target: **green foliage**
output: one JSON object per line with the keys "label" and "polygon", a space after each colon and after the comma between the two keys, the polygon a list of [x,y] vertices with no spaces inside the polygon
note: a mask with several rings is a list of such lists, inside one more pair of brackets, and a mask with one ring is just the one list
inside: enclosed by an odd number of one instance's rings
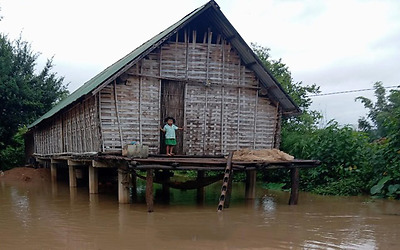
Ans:
{"label": "green foliage", "polygon": [[[22,165],[24,162],[24,137],[23,137],[27,130],[27,129],[28,128],[24,127],[19,129],[17,133],[13,136],[12,141],[12,143],[6,146],[2,149],[0,149],[0,164],[1,168],[0,169],[4,171],[12,168],[13,167]],[[1,141],[0,144],[2,144]]]}
{"label": "green foliage", "polygon": [[319,88],[316,84],[310,85],[305,85],[301,82],[294,82],[289,69],[287,65],[282,62],[282,59],[274,60],[270,58],[270,49],[253,43],[251,45],[253,50],[267,69],[282,86],[289,95],[302,111],[302,114],[297,116],[284,118],[282,130],[287,130],[291,131],[311,128],[316,126],[317,121],[321,118],[321,113],[309,109],[312,103],[311,94],[316,94],[320,92]]}
{"label": "green foliage", "polygon": [[[5,34],[0,34],[0,101],[1,105],[0,114],[0,150],[7,155],[16,154],[20,154],[20,145],[15,140],[15,136],[19,128],[27,125],[35,120],[53,107],[53,105],[65,97],[68,93],[65,85],[63,85],[63,77],[59,77],[51,71],[53,67],[52,59],[49,59],[43,69],[36,72],[35,68],[37,59],[39,54],[32,51],[30,44],[20,38],[12,42]],[[0,167],[2,168],[11,167],[3,165],[8,161],[2,161]]]}
{"label": "green foliage", "polygon": [[369,110],[367,117],[363,117],[359,119],[359,129],[366,132],[370,134],[371,139],[378,139],[387,135],[389,131],[387,126],[392,116],[391,112],[395,105],[399,106],[400,102],[394,102],[388,103],[391,101],[387,98],[385,89],[383,86],[382,82],[376,82],[374,85],[375,92],[375,96],[377,100],[374,104],[370,99],[360,96],[355,99],[361,101],[365,108]]}
{"label": "green foliage", "polygon": [[391,180],[391,177],[387,176],[386,176],[382,178],[377,184],[372,187],[371,186],[370,193],[373,195],[379,194],[383,192],[383,188],[386,183],[390,180]]}
{"label": "green foliage", "polygon": [[355,131],[349,127],[340,127],[337,122],[332,121],[324,128],[312,130],[305,134],[300,134],[293,132],[282,141],[282,149],[300,159],[316,159],[322,162],[322,166],[315,168],[302,170],[300,179],[303,190],[310,191],[323,194],[355,195],[364,192],[368,189],[368,177],[372,172],[373,167],[369,162],[369,155],[372,149],[369,145],[368,138],[362,133]]}
{"label": "green foliage", "polygon": [[[309,109],[312,101],[309,95],[319,93],[319,87],[315,85],[305,86],[300,82],[293,82],[289,68],[280,60],[271,60],[269,49],[252,43],[252,48],[266,67],[303,111],[301,115],[284,119],[282,123],[282,138],[281,149],[299,159],[318,159],[323,164],[319,167],[301,171],[301,189],[321,194],[338,195],[355,195],[368,192],[381,197],[400,198],[400,90],[391,90],[389,96],[381,82],[374,83],[376,102],[364,97],[359,97],[355,99],[361,101],[369,112],[367,116],[359,120],[359,132],[347,126],[339,126],[337,122],[331,120],[325,128],[318,128],[318,120],[322,117],[319,113]],[[271,171],[261,177],[265,181],[273,183],[286,183],[286,187],[290,186],[287,170]]]}

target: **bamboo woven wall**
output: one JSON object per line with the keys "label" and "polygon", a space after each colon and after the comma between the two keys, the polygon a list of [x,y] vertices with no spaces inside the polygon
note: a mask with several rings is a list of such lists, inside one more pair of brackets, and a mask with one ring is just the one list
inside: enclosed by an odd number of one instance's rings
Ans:
{"label": "bamboo woven wall", "polygon": [[[220,36],[216,39],[210,31],[202,43],[198,43],[193,31],[191,40],[188,35],[184,35],[185,39],[181,41],[176,37],[166,42],[127,71],[124,82],[115,82],[105,87],[100,94],[102,136],[104,140],[104,151],[110,151],[119,150],[125,144],[136,141],[149,146],[151,153],[159,153],[160,141],[160,134],[158,129],[160,125],[160,108],[161,80],[165,79],[185,82],[185,119],[184,124],[177,124],[185,127],[184,134],[184,153],[191,155],[218,154],[241,148],[274,148],[278,123],[278,110],[266,97],[259,97],[259,83],[254,73],[243,65],[236,51],[224,40]],[[211,43],[214,39],[218,44]]]}
{"label": "bamboo woven wall", "polygon": [[78,153],[91,152],[99,152],[101,148],[101,140],[99,131],[98,112],[98,105],[94,96],[77,104],[60,115],[54,117],[39,128],[34,131],[34,152],[38,154],[52,154],[70,152]]}
{"label": "bamboo woven wall", "polygon": [[279,145],[280,116],[277,107],[266,98],[259,96],[260,84],[254,73],[242,63],[239,56],[231,45],[219,35],[209,31],[199,38],[195,31],[188,33],[182,30],[161,46],[146,56],[126,72],[117,80],[104,87],[98,94],[78,103],[61,114],[56,116],[34,131],[35,154],[50,154],[70,152],[79,153],[121,150],[123,145],[136,141],[149,146],[151,153],[159,153],[160,141],[160,109],[161,83],[162,79],[185,82],[184,113],[184,122],[178,126],[185,126],[183,137],[185,154],[194,155],[215,155],[242,148],[271,148]]}

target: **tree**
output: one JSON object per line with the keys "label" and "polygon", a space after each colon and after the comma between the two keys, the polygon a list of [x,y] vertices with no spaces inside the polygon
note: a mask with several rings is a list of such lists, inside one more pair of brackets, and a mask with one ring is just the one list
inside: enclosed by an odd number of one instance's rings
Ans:
{"label": "tree", "polygon": [[376,184],[371,189],[371,194],[380,196],[395,197],[400,198],[400,89],[391,90],[388,95],[381,81],[374,84],[376,102],[362,96],[355,98],[363,103],[365,108],[369,110],[367,117],[363,117],[359,119],[359,129],[367,133],[375,145],[377,152],[375,158],[379,157],[379,161],[374,161],[375,176],[373,177]]}
{"label": "tree", "polygon": [[33,52],[29,43],[20,38],[12,42],[5,34],[0,34],[0,101],[1,105],[0,112],[0,151],[8,147],[16,146],[14,136],[17,133],[18,129],[27,125],[35,120],[53,107],[53,105],[59,101],[68,94],[68,91],[63,83],[64,78],[51,71],[53,67],[52,58],[47,60],[46,65],[37,74],[35,71],[36,64],[39,54]]}
{"label": "tree", "polygon": [[390,96],[387,96],[386,91],[381,81],[374,83],[375,95],[377,100],[374,104],[370,99],[360,96],[355,99],[357,101],[361,101],[365,108],[369,110],[367,117],[360,118],[358,122],[358,126],[360,130],[366,132],[370,135],[371,139],[376,139],[384,137],[388,135],[389,124],[394,111],[400,106],[400,103],[395,97],[397,91],[395,90],[391,92]]}
{"label": "tree", "polygon": [[282,86],[284,89],[298,106],[302,112],[300,115],[283,119],[283,131],[291,130],[297,131],[300,129],[309,129],[317,124],[317,121],[321,118],[321,114],[318,112],[310,109],[312,102],[309,94],[316,94],[320,92],[319,88],[316,84],[308,85],[304,85],[303,82],[294,82],[289,69],[287,65],[282,62],[282,59],[274,60],[270,58],[270,49],[253,43],[251,45],[253,50],[267,69]]}

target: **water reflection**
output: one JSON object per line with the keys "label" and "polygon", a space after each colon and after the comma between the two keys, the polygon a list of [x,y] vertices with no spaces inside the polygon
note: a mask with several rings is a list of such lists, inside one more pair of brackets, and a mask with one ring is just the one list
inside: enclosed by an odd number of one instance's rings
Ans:
{"label": "water reflection", "polygon": [[244,185],[235,184],[230,208],[220,213],[216,212],[220,183],[206,188],[202,202],[198,203],[197,190],[182,191],[171,189],[168,202],[160,198],[163,191],[161,186],[155,185],[155,193],[160,192],[156,198],[155,213],[147,214],[144,199],[144,189],[138,181],[137,202],[132,204],[118,204],[115,193],[93,195],[89,195],[87,188],[69,188],[67,184],[59,183],[57,185],[31,186],[0,183],[0,248],[5,249],[129,249],[133,248],[142,249],[233,249],[247,248],[272,249],[305,248],[310,249],[399,249],[399,241],[400,205],[399,201],[371,200],[367,197],[325,197],[301,193],[298,206],[287,206],[288,193],[257,189],[257,199],[245,200]]}
{"label": "water reflection", "polygon": [[12,205],[11,209],[20,224],[21,224],[23,228],[26,228],[30,226],[32,216],[30,210],[29,198],[27,195],[28,190],[24,192],[14,187],[10,187],[10,197]]}

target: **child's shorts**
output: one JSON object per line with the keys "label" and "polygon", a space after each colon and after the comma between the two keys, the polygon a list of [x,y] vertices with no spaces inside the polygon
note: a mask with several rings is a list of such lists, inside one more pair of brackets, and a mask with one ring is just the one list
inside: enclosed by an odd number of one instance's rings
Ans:
{"label": "child's shorts", "polygon": [[165,144],[169,146],[175,146],[176,144],[176,139],[165,139]]}

